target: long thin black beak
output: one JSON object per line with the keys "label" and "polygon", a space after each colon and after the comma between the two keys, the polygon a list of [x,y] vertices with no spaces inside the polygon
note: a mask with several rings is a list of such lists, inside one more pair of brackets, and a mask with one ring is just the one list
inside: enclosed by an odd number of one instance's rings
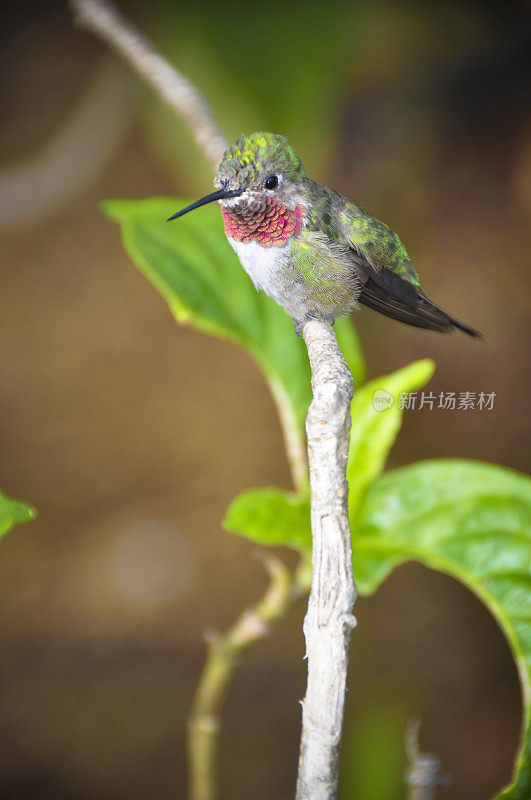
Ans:
{"label": "long thin black beak", "polygon": [[244,190],[229,190],[223,186],[222,188],[200,199],[171,216],[167,221],[173,220],[197,208],[214,201],[238,196],[242,194]]}

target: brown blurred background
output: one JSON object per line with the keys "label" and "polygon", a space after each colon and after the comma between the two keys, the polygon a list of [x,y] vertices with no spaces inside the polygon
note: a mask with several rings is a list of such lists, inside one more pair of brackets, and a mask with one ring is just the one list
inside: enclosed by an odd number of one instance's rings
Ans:
{"label": "brown blurred background", "polygon": [[[23,1],[1,12],[1,101],[0,242],[0,487],[38,508],[38,520],[11,533],[0,545],[0,799],[149,800],[185,796],[184,721],[203,661],[202,631],[225,626],[262,590],[266,579],[249,543],[222,532],[219,522],[231,498],[253,484],[291,486],[279,426],[264,381],[247,356],[229,345],[176,325],[163,301],[125,257],[116,230],[97,209],[101,198],[205,194],[208,190],[176,145],[156,119],[156,103],[96,40],[74,29],[65,3]],[[315,147],[306,165],[312,176],[335,187],[389,223],[404,239],[430,296],[488,336],[487,344],[401,327],[367,310],[355,315],[371,378],[428,355],[438,363],[431,391],[497,392],[493,411],[411,411],[390,460],[391,468],[425,458],[457,455],[527,469],[529,232],[531,201],[531,133],[526,55],[529,43],[527,5],[514,2],[454,3],[351,3],[352,39],[357,58],[343,72],[342,103],[336,102],[333,147]],[[403,797],[403,731],[410,714],[422,716],[422,747],[436,752],[455,783],[441,798],[486,800],[509,779],[519,731],[520,697],[515,669],[504,637],[479,602],[455,581],[413,564],[398,569],[375,596],[358,602],[359,627],[353,639],[344,757],[343,798],[398,800]],[[271,635],[244,658],[228,696],[221,745],[222,798],[278,800],[292,796],[297,760],[300,708],[305,682],[300,603]],[[165,3],[125,7],[155,37],[168,13],[180,24],[208,24],[208,5]],[[205,67],[201,50],[176,37],[174,57],[193,81]],[[227,48],[254,34],[241,6],[227,7],[234,35]],[[267,123],[268,106],[244,119],[252,129]],[[304,37],[306,6],[294,4],[299,23],[292,36]],[[259,43],[266,43],[285,19],[271,7],[274,22]],[[267,45],[256,49],[267,85]]]}

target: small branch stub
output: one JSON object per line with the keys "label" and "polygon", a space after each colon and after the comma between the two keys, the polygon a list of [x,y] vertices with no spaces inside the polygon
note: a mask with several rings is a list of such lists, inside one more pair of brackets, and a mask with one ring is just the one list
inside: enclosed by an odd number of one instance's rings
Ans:
{"label": "small branch stub", "polygon": [[451,776],[440,773],[440,759],[433,753],[421,753],[419,748],[418,737],[420,726],[420,720],[413,719],[408,722],[405,739],[408,768],[406,775],[406,782],[409,791],[407,800],[435,800],[438,787],[448,787],[451,783]]}
{"label": "small branch stub", "polygon": [[308,677],[306,695],[303,703],[301,745],[296,800],[333,800],[337,794],[340,747],[345,699],[350,635],[356,623],[351,612],[356,598],[356,589],[353,577],[351,543],[348,515],[348,489],[346,477],[350,430],[350,405],[353,392],[352,377],[329,324],[312,319],[303,326],[302,333],[308,349],[312,373],[313,400],[308,411],[306,426],[307,431],[311,494],[311,519],[313,546],[313,572],[311,590],[304,626],[308,664]]}

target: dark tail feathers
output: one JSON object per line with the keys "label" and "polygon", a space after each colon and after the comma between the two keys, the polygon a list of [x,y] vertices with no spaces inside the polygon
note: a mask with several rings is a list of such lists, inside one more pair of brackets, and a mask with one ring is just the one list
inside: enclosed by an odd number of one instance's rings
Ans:
{"label": "dark tail feathers", "polygon": [[359,297],[361,303],[394,319],[413,326],[443,332],[448,332],[458,328],[471,337],[484,339],[483,335],[471,327],[452,317],[431,301],[418,289],[412,284],[404,280],[387,269],[383,269],[368,279],[362,288]]}

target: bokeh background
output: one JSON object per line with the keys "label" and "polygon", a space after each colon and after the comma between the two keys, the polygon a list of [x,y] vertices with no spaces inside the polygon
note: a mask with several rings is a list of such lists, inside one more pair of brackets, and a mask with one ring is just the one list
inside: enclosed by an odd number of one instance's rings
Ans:
{"label": "bokeh background", "polygon": [[[163,301],[121,252],[118,231],[97,209],[103,197],[200,196],[210,190],[209,169],[184,130],[98,41],[74,28],[66,3],[21,1],[1,7],[0,301],[0,487],[38,507],[39,519],[9,535],[0,546],[0,796],[4,800],[161,800],[185,796],[185,720],[203,661],[202,632],[225,627],[266,585],[251,545],[221,531],[224,509],[240,490],[255,485],[291,486],[278,421],[263,379],[247,356],[230,345],[176,325]],[[438,364],[431,391],[497,392],[493,411],[409,411],[389,463],[393,467],[428,457],[454,456],[488,460],[524,470],[528,467],[528,311],[531,190],[531,135],[528,74],[529,20],[526,2],[399,2],[277,3],[260,7],[202,2],[121,4],[212,101],[229,137],[263,127],[290,135],[311,174],[369,209],[401,233],[430,297],[488,335],[487,343],[411,330],[364,309],[355,315],[371,378],[428,355]],[[486,800],[509,779],[520,728],[520,696],[515,669],[504,637],[478,601],[452,579],[412,564],[399,568],[375,596],[358,602],[343,757],[343,799],[399,800],[405,797],[403,735],[408,716],[422,716],[421,747],[437,753],[454,782],[441,798]],[[300,604],[242,661],[227,699],[221,745],[221,797],[278,800],[292,796],[297,760],[300,708],[305,682]]]}

